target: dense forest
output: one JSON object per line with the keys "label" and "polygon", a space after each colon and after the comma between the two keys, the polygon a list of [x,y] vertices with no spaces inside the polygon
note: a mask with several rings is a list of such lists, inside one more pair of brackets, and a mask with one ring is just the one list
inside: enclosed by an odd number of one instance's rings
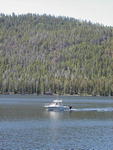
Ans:
{"label": "dense forest", "polygon": [[21,15],[15,15],[14,13],[11,15],[0,14],[0,94],[34,94],[32,93],[40,94],[56,94],[63,95],[67,94],[74,95],[95,95],[108,96],[113,95],[113,27],[109,27],[97,24],[92,23],[87,21],[83,21],[72,18],[64,17],[58,17],[46,15],[31,14]]}

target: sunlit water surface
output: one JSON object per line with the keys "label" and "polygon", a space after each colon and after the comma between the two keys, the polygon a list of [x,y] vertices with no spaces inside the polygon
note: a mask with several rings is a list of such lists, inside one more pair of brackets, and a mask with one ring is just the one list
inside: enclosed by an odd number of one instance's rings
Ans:
{"label": "sunlit water surface", "polygon": [[5,96],[1,95],[0,98],[0,150],[113,150],[113,101],[112,97],[81,97],[67,96],[61,97],[65,105],[70,105],[73,107],[73,111],[69,112],[49,112],[42,107],[47,103],[51,102],[55,97],[43,96],[18,96],[20,95],[12,96]]}

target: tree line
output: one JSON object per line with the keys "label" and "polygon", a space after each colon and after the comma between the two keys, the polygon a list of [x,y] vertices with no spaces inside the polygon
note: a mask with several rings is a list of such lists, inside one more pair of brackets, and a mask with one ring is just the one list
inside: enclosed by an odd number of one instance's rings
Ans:
{"label": "tree line", "polygon": [[106,96],[113,95],[113,27],[109,27],[85,21],[81,21],[73,18],[63,17],[57,17],[44,14],[44,15],[33,14],[19,15],[15,15],[14,13],[11,15],[0,14],[0,93],[3,94],[14,93],[27,94],[25,93],[32,94],[34,93],[39,94],[53,94],[90,95],[101,95]]}

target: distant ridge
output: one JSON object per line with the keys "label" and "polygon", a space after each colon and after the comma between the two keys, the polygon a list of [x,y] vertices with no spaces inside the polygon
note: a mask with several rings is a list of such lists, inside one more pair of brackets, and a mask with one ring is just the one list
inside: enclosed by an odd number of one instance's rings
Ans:
{"label": "distant ridge", "polygon": [[15,15],[14,13],[11,15],[0,14],[0,94],[7,94],[9,93],[14,94],[18,93],[23,94],[33,94],[31,93],[44,94],[48,93],[55,94],[59,94],[66,95],[64,94],[77,95],[100,95],[104,96],[113,95],[113,28],[85,21],[81,21],[73,18],[63,17],[56,17],[48,15],[29,14]]}

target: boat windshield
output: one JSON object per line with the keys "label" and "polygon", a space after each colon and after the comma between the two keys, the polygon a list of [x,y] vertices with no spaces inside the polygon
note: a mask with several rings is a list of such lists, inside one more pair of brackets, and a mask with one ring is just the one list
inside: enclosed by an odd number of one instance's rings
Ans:
{"label": "boat windshield", "polygon": [[53,100],[54,103],[62,103],[62,100]]}
{"label": "boat windshield", "polygon": [[57,105],[62,105],[62,100],[53,100],[52,104]]}

